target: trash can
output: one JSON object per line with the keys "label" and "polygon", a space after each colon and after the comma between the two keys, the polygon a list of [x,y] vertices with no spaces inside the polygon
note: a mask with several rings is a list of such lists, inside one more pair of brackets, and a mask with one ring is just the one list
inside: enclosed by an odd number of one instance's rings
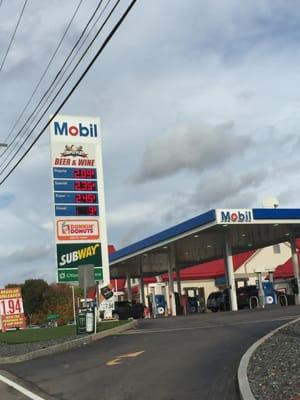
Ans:
{"label": "trash can", "polygon": [[80,312],[77,316],[77,334],[83,334],[87,332],[86,315],[86,313],[84,312]]}

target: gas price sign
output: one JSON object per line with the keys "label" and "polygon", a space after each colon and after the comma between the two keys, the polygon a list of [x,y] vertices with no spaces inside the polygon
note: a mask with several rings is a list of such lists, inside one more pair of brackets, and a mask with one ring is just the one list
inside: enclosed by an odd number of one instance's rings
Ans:
{"label": "gas price sign", "polygon": [[97,191],[97,181],[83,180],[74,180],[68,179],[70,180],[60,179],[55,179],[54,182],[54,190],[55,192],[60,191],[72,191],[72,192],[76,191],[89,192],[93,192]]}
{"label": "gas price sign", "polygon": [[[107,286],[110,281],[108,262],[107,240],[105,216],[103,177],[99,118],[69,116],[57,115],[50,124],[53,194],[54,206],[57,277],[58,282],[78,282],[78,267],[91,262],[90,257],[94,256],[93,264],[95,264],[95,278],[104,282],[100,283]],[[69,265],[59,260],[62,247],[65,251],[65,261],[75,258],[81,260],[79,264],[69,269]]]}
{"label": "gas price sign", "polygon": [[79,205],[81,206],[75,205],[55,205],[55,216],[59,217],[60,216],[65,216],[63,217],[70,216],[99,216],[99,210],[98,205]]}
{"label": "gas price sign", "polygon": [[97,170],[94,168],[63,168],[55,167],[57,168],[53,168],[53,178],[66,179],[97,179]]}
{"label": "gas price sign", "polygon": [[15,288],[0,289],[0,307],[1,327],[2,331],[6,331],[7,329],[18,328],[25,328],[25,320],[23,306],[21,291],[20,287],[13,287]]}
{"label": "gas price sign", "polygon": [[98,194],[96,193],[87,193],[89,192],[81,193],[73,193],[55,192],[54,196],[54,200],[55,204],[79,204],[77,203],[84,204],[98,204]]}

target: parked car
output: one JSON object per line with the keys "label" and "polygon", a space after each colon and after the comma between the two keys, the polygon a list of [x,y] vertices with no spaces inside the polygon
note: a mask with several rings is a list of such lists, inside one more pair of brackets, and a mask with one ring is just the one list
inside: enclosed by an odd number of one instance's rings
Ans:
{"label": "parked car", "polygon": [[140,319],[138,318],[143,318],[144,314],[144,308],[143,304],[126,301],[117,301],[119,302],[115,302],[115,307],[112,313],[113,317],[121,320],[125,320],[129,318]]}
{"label": "parked car", "polygon": [[254,308],[258,307],[259,303],[259,292],[256,286],[257,285],[248,285],[250,286],[246,286],[237,288],[237,297],[238,307],[239,309],[248,308]]}
{"label": "parked car", "polygon": [[282,291],[280,291],[276,290],[277,300],[278,304],[279,304],[282,306],[295,305],[295,295],[293,294],[289,294]]}
{"label": "parked car", "polygon": [[[254,308],[258,306],[258,288],[254,285],[250,285],[238,288],[237,289],[237,303],[239,309],[248,308]],[[214,312],[221,311],[225,311],[230,310],[230,304],[229,289],[224,289],[226,290],[216,292],[212,292],[208,297],[207,304],[207,308]]]}
{"label": "parked car", "polygon": [[225,291],[219,291],[217,292],[213,292],[208,296],[207,303],[207,308],[211,310],[213,312],[229,310],[230,309],[229,302],[229,297],[227,292],[227,295]]}

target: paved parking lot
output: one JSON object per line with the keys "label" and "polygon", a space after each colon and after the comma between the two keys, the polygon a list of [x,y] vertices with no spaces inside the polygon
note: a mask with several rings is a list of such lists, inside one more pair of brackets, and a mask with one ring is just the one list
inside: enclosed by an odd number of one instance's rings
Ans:
{"label": "paved parking lot", "polygon": [[234,400],[238,398],[236,375],[240,358],[253,342],[271,330],[300,315],[300,306],[280,307],[263,311],[250,311],[198,314],[193,316],[140,321],[139,326],[135,329],[122,334],[112,336],[79,349],[22,363],[4,367],[10,372],[35,385],[43,391],[60,400],[99,400],[129,400],[133,399],[154,400],[181,400],[187,397],[191,400]]}

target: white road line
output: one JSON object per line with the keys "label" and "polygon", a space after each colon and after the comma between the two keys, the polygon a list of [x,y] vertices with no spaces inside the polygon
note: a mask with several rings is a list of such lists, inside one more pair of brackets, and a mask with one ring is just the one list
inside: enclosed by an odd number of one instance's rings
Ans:
{"label": "white road line", "polygon": [[227,327],[259,323],[278,322],[297,318],[297,316],[288,316],[286,317],[282,317],[266,320],[254,320],[244,321],[229,323],[224,323],[214,324],[202,326],[180,327],[176,328],[158,329],[148,329],[130,330],[119,334],[122,335],[147,334],[150,333],[163,333],[175,331],[184,331],[204,329],[220,328]]}
{"label": "white road line", "polygon": [[29,398],[33,400],[46,400],[23,387],[9,379],[2,375],[0,375],[0,381],[10,386],[16,390],[23,394]]}

